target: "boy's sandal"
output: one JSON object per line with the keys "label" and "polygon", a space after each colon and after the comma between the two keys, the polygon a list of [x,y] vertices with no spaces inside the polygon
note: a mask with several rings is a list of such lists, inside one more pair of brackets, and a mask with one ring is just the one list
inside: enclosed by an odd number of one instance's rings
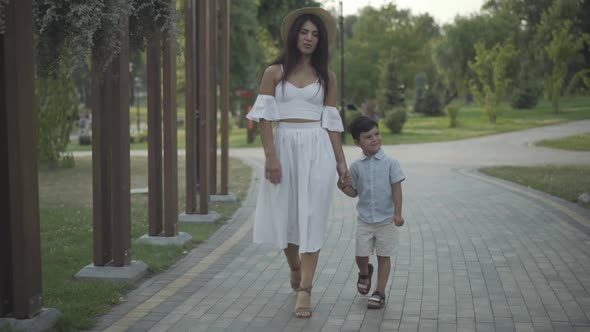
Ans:
{"label": "boy's sandal", "polygon": [[375,291],[371,297],[368,300],[367,308],[370,309],[380,309],[384,307],[385,303],[385,295],[384,293],[379,291]]}
{"label": "boy's sandal", "polygon": [[296,293],[299,289],[301,280],[301,274],[299,273],[299,278],[295,279],[292,276],[293,273],[296,272],[300,272],[301,268],[300,265],[299,267],[289,270],[291,271],[290,282],[292,288]]}
{"label": "boy's sandal", "polygon": [[[360,294],[364,295],[368,294],[371,288],[371,280],[373,272],[374,269],[372,264],[368,264],[368,275],[361,275],[359,271],[357,283],[357,289]],[[361,280],[367,280],[368,278],[368,283],[366,284],[361,283]]]}
{"label": "boy's sandal", "polygon": [[[295,308],[295,317],[300,318],[310,318],[312,315],[312,308],[310,307],[297,307],[299,308]],[[298,293],[302,291],[308,293],[311,297],[311,293],[312,287],[306,288],[299,287],[297,291]]]}

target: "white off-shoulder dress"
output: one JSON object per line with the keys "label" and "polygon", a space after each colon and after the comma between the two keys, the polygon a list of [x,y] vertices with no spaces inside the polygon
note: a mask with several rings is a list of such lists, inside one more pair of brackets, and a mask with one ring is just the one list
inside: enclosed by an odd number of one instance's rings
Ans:
{"label": "white off-shoulder dress", "polygon": [[283,119],[305,119],[318,121],[301,123],[279,122],[275,129],[274,137],[275,151],[281,166],[282,178],[280,184],[272,184],[268,179],[263,179],[260,188],[257,203],[253,238],[255,243],[269,243],[280,249],[286,248],[288,243],[299,245],[300,253],[317,251],[321,249],[324,239],[329,212],[337,179],[336,162],[328,131],[343,132],[342,121],[336,108],[323,105],[324,91],[319,81],[299,89],[291,83],[278,83],[275,89],[275,96],[267,95],[258,95],[255,103],[247,118],[256,121],[263,119],[271,121],[279,121]]}

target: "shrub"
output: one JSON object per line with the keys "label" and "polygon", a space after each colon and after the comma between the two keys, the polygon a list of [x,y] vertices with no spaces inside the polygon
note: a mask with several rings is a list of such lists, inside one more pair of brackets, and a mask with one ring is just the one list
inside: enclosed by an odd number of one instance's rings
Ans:
{"label": "shrub", "polygon": [[61,168],[74,168],[75,166],[75,161],[74,157],[72,153],[68,153],[64,155],[63,155],[59,162],[60,169]]}
{"label": "shrub", "polygon": [[530,109],[534,108],[537,104],[540,97],[540,92],[531,87],[525,87],[525,88],[517,90],[513,96],[511,104],[512,108],[517,109]]}
{"label": "shrub", "polygon": [[416,103],[414,106],[414,111],[418,113],[422,113],[428,116],[435,116],[442,115],[442,105],[437,95],[433,91],[429,90],[424,95],[422,98],[417,99]]}
{"label": "shrub", "polygon": [[[79,135],[78,137],[78,141],[79,145],[91,145],[92,143],[92,138],[91,136],[86,134],[87,135]],[[132,137],[131,137],[132,139],[134,138]],[[132,142],[133,144],[133,141]]]}
{"label": "shrub", "polygon": [[457,127],[458,124],[457,119],[459,111],[459,107],[450,105],[445,108],[446,115],[447,113],[449,120],[449,127],[453,128]]}
{"label": "shrub", "polygon": [[401,133],[404,125],[407,120],[407,113],[405,108],[395,108],[385,113],[385,124],[392,134],[397,134]]}
{"label": "shrub", "polygon": [[130,143],[143,143],[147,142],[148,138],[148,134],[147,131],[143,130],[142,131],[136,132],[135,132],[131,135],[130,136]]}

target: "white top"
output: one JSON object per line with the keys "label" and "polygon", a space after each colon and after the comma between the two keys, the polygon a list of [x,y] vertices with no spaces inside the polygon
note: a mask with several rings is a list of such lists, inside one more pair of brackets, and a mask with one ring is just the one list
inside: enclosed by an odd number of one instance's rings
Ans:
{"label": "white top", "polygon": [[324,90],[321,84],[317,81],[304,87],[300,88],[287,81],[284,84],[281,80],[275,88],[275,96],[259,94],[251,110],[247,115],[248,119],[258,122],[261,119],[272,121],[279,121],[285,119],[302,119],[316,121],[321,121],[321,127],[331,131],[341,132],[344,130],[341,118],[336,107],[323,105],[324,94]]}

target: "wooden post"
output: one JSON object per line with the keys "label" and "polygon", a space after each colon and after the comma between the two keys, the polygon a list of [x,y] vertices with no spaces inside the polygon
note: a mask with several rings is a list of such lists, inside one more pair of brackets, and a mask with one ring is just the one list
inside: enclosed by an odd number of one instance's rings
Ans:
{"label": "wooden post", "polygon": [[128,20],[126,20],[122,36],[120,52],[113,64],[113,96],[112,117],[113,121],[110,125],[112,138],[112,153],[113,158],[111,183],[113,204],[111,205],[113,210],[112,224],[113,252],[113,265],[119,267],[131,264],[131,232],[130,209],[131,202],[130,195],[130,143],[129,129],[130,125],[129,116],[129,37]]}
{"label": "wooden post", "polygon": [[186,180],[186,203],[185,214],[195,214],[197,211],[197,187],[196,185],[197,177],[196,120],[196,100],[195,95],[196,91],[195,87],[196,83],[196,55],[195,38],[196,34],[195,27],[195,12],[196,10],[194,0],[187,0],[185,10],[185,120]]}
{"label": "wooden post", "polygon": [[210,136],[208,132],[208,122],[210,105],[211,105],[209,94],[210,87],[208,69],[210,65],[208,50],[209,46],[209,27],[208,12],[210,0],[198,1],[198,60],[197,64],[198,82],[197,88],[198,94],[198,112],[199,116],[198,133],[198,162],[199,184],[199,214],[208,214],[209,210],[208,204],[209,202],[209,185],[210,181],[208,181],[210,163],[209,158],[210,154],[208,149]]}
{"label": "wooden post", "polygon": [[210,176],[209,174],[210,185],[209,190],[210,194],[217,194],[217,188],[217,117],[218,113],[217,102],[217,61],[218,30],[217,26],[218,22],[217,15],[218,14],[217,5],[218,0],[209,0],[209,21],[208,25],[209,29],[209,58],[208,73],[210,76],[209,80],[210,88],[209,92],[210,106],[208,110],[210,139],[208,148],[210,155],[209,166]]}
{"label": "wooden post", "polygon": [[221,59],[221,75],[220,90],[221,94],[220,98],[221,110],[221,187],[220,194],[225,195],[229,194],[228,182],[229,164],[229,88],[230,62],[229,58],[230,50],[230,0],[221,0],[221,4],[220,8],[221,14],[221,43],[220,47]]}
{"label": "wooden post", "polygon": [[34,74],[32,0],[9,1],[5,8],[6,26],[4,35],[0,35],[0,251],[0,317],[31,318],[42,309],[42,274],[41,267],[37,156],[37,122],[34,107]]}
{"label": "wooden post", "polygon": [[108,125],[111,122],[110,117],[110,106],[108,102],[110,99],[110,93],[107,80],[110,78],[110,73],[104,72],[102,66],[93,64],[91,69],[92,81],[92,92],[91,96],[92,110],[92,128],[93,200],[93,261],[95,266],[104,266],[110,262],[112,258],[111,230],[110,199],[108,191],[109,187],[111,156],[108,149],[111,144]]}
{"label": "wooden post", "polygon": [[94,266],[104,266],[112,262],[113,266],[122,266],[129,265],[131,261],[130,185],[129,128],[129,47],[128,30],[126,26],[122,35],[121,51],[104,72],[102,67],[93,64],[92,73],[93,97],[92,123],[93,128],[93,206],[94,244]]}
{"label": "wooden post", "polygon": [[[164,192],[166,193],[164,197],[164,231],[166,236],[174,236],[178,235],[178,182],[177,157],[177,116],[176,93],[176,54],[175,41],[169,38],[165,38],[163,50],[163,83],[164,141]],[[175,11],[175,0],[170,0],[171,9]]]}
{"label": "wooden post", "polygon": [[163,191],[162,176],[162,108],[161,85],[161,34],[158,28],[152,27],[152,32],[148,41],[146,56],[147,77],[148,117],[148,202],[149,236],[159,236],[162,232],[163,204],[162,189]]}

